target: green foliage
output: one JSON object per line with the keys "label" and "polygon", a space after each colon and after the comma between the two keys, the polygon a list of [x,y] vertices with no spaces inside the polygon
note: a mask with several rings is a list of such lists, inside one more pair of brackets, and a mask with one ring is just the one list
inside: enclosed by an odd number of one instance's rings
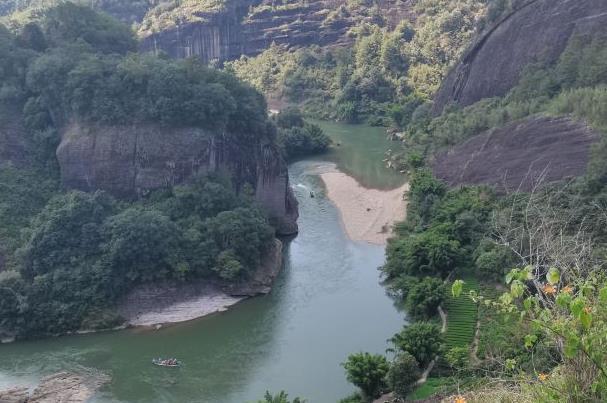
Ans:
{"label": "green foliage", "polygon": [[511,249],[497,244],[489,239],[483,239],[474,252],[474,264],[477,274],[484,278],[490,278],[498,281],[502,280],[508,267],[516,266],[517,260]]}
{"label": "green foliage", "polygon": [[389,388],[400,398],[406,398],[409,393],[414,389],[414,385],[420,376],[419,365],[415,358],[410,354],[406,352],[403,352],[398,354],[392,363],[386,377]]}
{"label": "green foliage", "polygon": [[125,54],[136,49],[136,42],[129,28],[106,15],[85,7],[67,2],[46,11],[40,22],[27,24],[18,37],[13,37],[8,31],[0,30],[0,56],[6,53],[7,66],[2,68],[0,79],[0,98],[14,105],[24,104],[24,119],[30,131],[44,133],[51,125],[56,129],[73,119],[85,120],[115,125],[137,122],[150,122],[176,126],[193,126],[226,133],[228,139],[244,143],[263,137],[273,137],[268,122],[265,102],[261,94],[240,82],[232,75],[208,68],[193,60],[170,61],[149,55]]}
{"label": "green foliage", "polygon": [[386,375],[389,369],[389,364],[385,357],[381,355],[377,355],[366,353],[361,353],[351,354],[343,365],[346,371],[348,381],[359,387],[364,395],[369,398],[374,398],[379,397],[386,387],[385,380]]}
{"label": "green foliage", "polygon": [[281,145],[287,158],[291,159],[307,155],[321,153],[327,150],[331,143],[330,139],[318,125],[305,122],[302,114],[299,109],[291,107],[283,110],[275,116],[274,120],[278,128],[278,141]]}
{"label": "green foliage", "polygon": [[9,166],[0,166],[0,250],[7,259],[7,266],[13,268],[16,263],[13,259],[15,249],[19,246],[21,239],[21,230],[29,224],[30,219],[42,209],[47,202],[59,189],[58,182],[35,170],[27,169],[19,169]]}
{"label": "green foliage", "polygon": [[[545,275],[534,268],[514,269],[508,276],[510,284],[530,279],[545,284],[540,288],[527,286],[533,282],[522,283],[522,292],[513,288],[505,293],[497,300],[481,298],[482,303],[508,317],[515,317],[529,333],[523,338],[524,342],[519,348],[528,350],[555,349],[559,350],[560,364],[549,374],[538,374],[539,382],[534,383],[527,391],[538,401],[561,399],[569,401],[601,401],[605,399],[607,381],[605,353],[601,350],[607,331],[605,327],[605,306],[607,291],[603,274],[600,270],[592,269],[582,274],[577,271],[550,268]],[[509,359],[509,368],[537,372],[536,366],[524,367],[515,359]]]}
{"label": "green foliage", "polygon": [[275,122],[278,127],[282,129],[290,129],[296,127],[303,128],[305,123],[303,115],[299,109],[293,107],[289,107],[280,111],[275,117]]}
{"label": "green foliage", "polygon": [[62,2],[46,11],[43,23],[46,38],[52,45],[57,46],[82,41],[98,52],[107,53],[118,53],[123,54],[127,52],[136,50],[136,41],[129,27],[117,21],[105,14],[97,12],[88,7],[69,2]]}
{"label": "green foliage", "polygon": [[446,294],[446,287],[441,279],[430,277],[425,277],[413,283],[408,290],[406,294],[405,305],[407,309],[407,313],[412,317],[418,319],[427,319],[436,316],[438,306],[445,300]]}
{"label": "green foliage", "polygon": [[[135,49],[136,43],[130,29],[107,16],[67,1],[44,12],[15,35],[0,26],[0,99],[2,124],[10,128],[23,110],[24,140],[28,161],[37,168],[18,170],[9,166],[0,166],[0,253],[4,265],[0,288],[0,333],[21,338],[63,333],[87,326],[99,327],[114,326],[120,321],[111,309],[120,297],[138,284],[161,280],[185,281],[206,278],[224,282],[241,281],[257,268],[274,241],[274,230],[244,190],[237,197],[229,180],[200,178],[192,183],[156,192],[138,201],[118,202],[104,193],[59,192],[55,153],[61,127],[73,120],[113,125],[145,122],[173,126],[193,126],[222,133],[225,146],[251,150],[261,139],[270,144],[275,141],[275,129],[267,117],[265,101],[259,93],[229,74],[208,68],[192,60],[170,61],[147,55],[126,54]],[[312,140],[322,142],[322,134],[314,127],[304,126]],[[107,6],[113,0],[103,0]]]}
{"label": "green foliage", "polygon": [[390,280],[403,276],[436,275],[444,277],[458,266],[471,264],[476,249],[488,230],[489,219],[494,201],[492,194],[485,189],[477,187],[465,187],[447,191],[446,185],[434,178],[428,169],[415,170],[411,176],[407,219],[403,225],[397,227],[397,234],[388,244],[386,251],[387,258],[383,270]]}
{"label": "green foliage", "polygon": [[273,395],[268,391],[266,391],[265,395],[263,400],[259,400],[258,403],[305,403],[305,401],[298,397],[297,397],[292,400],[288,399],[288,395],[286,392],[282,391],[275,395]]}
{"label": "green foliage", "polygon": [[351,395],[345,398],[340,399],[338,403],[366,403],[366,402],[365,398],[358,392],[356,392]]}
{"label": "green foliage", "polygon": [[[540,62],[526,67],[517,85],[503,98],[485,99],[464,108],[447,107],[440,116],[433,118],[428,117],[425,104],[420,105],[412,114],[406,107],[408,103],[394,110],[393,121],[403,129],[405,150],[402,156],[402,165],[410,167],[406,160],[410,154],[416,153],[428,156],[439,150],[459,144],[471,136],[490,129],[501,127],[508,123],[535,114],[570,115],[585,120],[597,129],[604,131],[607,126],[604,108],[605,103],[603,86],[607,84],[607,77],[604,72],[607,59],[604,35],[594,36],[578,35],[571,38],[566,49],[554,66]],[[594,157],[593,163],[600,166],[601,159]]]}
{"label": "green foliage", "polygon": [[18,255],[23,259],[15,264],[19,272],[7,279],[6,293],[0,293],[0,308],[8,311],[0,331],[24,337],[61,333],[88,325],[102,326],[116,323],[116,318],[104,311],[135,284],[164,279],[182,280],[215,276],[228,281],[244,278],[258,266],[263,255],[273,241],[274,233],[261,212],[251,207],[244,207],[250,202],[239,198],[218,182],[204,179],[191,186],[182,186],[131,206],[125,203],[118,203],[102,192],[91,194],[73,192],[53,198],[33,220],[26,232],[25,242]]}
{"label": "green foliage", "polygon": [[143,282],[166,278],[168,273],[176,269],[180,257],[175,255],[181,245],[178,226],[167,217],[156,211],[148,211],[135,207],[126,209],[122,212],[107,219],[102,228],[103,233],[105,261],[111,266],[113,272],[120,278],[126,278],[131,282]]}
{"label": "green foliage", "polygon": [[150,1],[155,7],[151,8],[146,14],[139,28],[139,36],[146,36],[160,31],[174,29],[178,25],[188,23],[204,23],[208,22],[212,15],[220,13],[227,9],[228,6],[236,4],[236,2],[228,0],[165,0],[163,1]]}
{"label": "green foliage", "polygon": [[416,359],[420,366],[425,366],[439,354],[442,348],[443,338],[437,325],[432,323],[424,322],[415,322],[405,327],[401,332],[394,335],[390,340],[398,352],[405,352],[410,354]]}
{"label": "green foliage", "polygon": [[28,278],[32,279],[37,276],[43,275],[60,268],[69,268],[76,260],[82,260],[87,256],[99,253],[99,242],[101,238],[101,223],[114,212],[114,201],[101,191],[91,195],[81,192],[74,192],[66,195],[58,196],[51,200],[40,214],[35,217],[30,228],[30,233],[23,250],[24,264],[21,272]]}
{"label": "green foliage", "polygon": [[436,275],[443,276],[447,274],[456,267],[457,263],[460,258],[460,245],[458,241],[451,238],[447,230],[438,227],[418,234],[414,234],[401,239],[393,240],[389,244],[387,249],[388,259],[384,267],[384,271],[390,276],[394,276],[403,274],[408,275]]}
{"label": "green foliage", "polygon": [[[447,329],[444,335],[446,346],[451,349],[459,347],[468,349],[472,343],[477,324],[478,312],[478,306],[475,302],[468,298],[460,298],[456,293],[448,296],[443,306],[447,314]],[[472,277],[466,277],[463,283],[454,282],[452,288],[458,288],[458,284],[461,284],[461,290],[463,294],[467,295],[471,292],[478,292],[479,288],[478,280]]]}
{"label": "green foliage", "polygon": [[[422,1],[415,5],[417,17],[413,23],[405,20],[392,29],[386,28],[383,18],[371,15],[372,6],[364,6],[358,2],[349,2],[347,7],[355,19],[360,15],[366,15],[349,31],[356,41],[351,49],[323,49],[312,47],[289,51],[275,44],[255,58],[244,58],[227,64],[227,68],[265,93],[285,98],[294,103],[303,103],[305,112],[319,118],[328,118],[351,122],[366,121],[372,124],[387,125],[392,120],[403,126],[407,124],[415,107],[432,97],[451,64],[455,62],[471,39],[475,23],[483,14],[485,7],[484,0],[468,0],[455,3],[447,0]],[[332,14],[336,19],[338,11]],[[341,14],[349,12],[342,9]]]}
{"label": "green foliage", "polygon": [[469,366],[470,356],[470,351],[468,347],[451,347],[445,354],[445,358],[451,368],[455,370],[460,371],[465,370]]}

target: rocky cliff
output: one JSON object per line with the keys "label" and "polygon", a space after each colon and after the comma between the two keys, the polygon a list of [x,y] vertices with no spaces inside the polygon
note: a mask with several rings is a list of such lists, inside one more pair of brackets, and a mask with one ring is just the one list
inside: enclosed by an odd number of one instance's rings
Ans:
{"label": "rocky cliff", "polygon": [[119,197],[132,198],[145,194],[151,190],[182,183],[195,175],[213,172],[224,172],[230,175],[238,192],[248,184],[255,190],[256,199],[268,212],[271,221],[281,235],[297,233],[297,202],[290,188],[286,164],[274,146],[270,144],[255,144],[249,147],[235,146],[221,136],[194,128],[168,128],[155,125],[106,126],[71,123],[62,132],[62,140],[57,150],[57,157],[60,165],[62,183],[66,188],[90,191],[101,189]]}
{"label": "rocky cliff", "polygon": [[485,184],[494,186],[501,191],[531,190],[539,181],[546,183],[568,177],[583,176],[590,156],[591,145],[598,140],[599,135],[581,122],[576,122],[566,118],[535,117],[510,124],[502,128],[485,132],[450,150],[437,155],[432,165],[435,175],[453,186],[463,184]]}
{"label": "rocky cliff", "polygon": [[534,62],[556,62],[572,36],[603,34],[607,23],[607,0],[529,0],[516,10],[504,16],[476,40],[463,56],[459,64],[455,66],[444,81],[435,99],[434,112],[438,115],[447,104],[453,102],[463,106],[470,105],[484,98],[504,95],[517,84],[525,67]]}
{"label": "rocky cliff", "polygon": [[[153,9],[144,19],[139,30],[142,51],[161,51],[175,58],[195,56],[206,62],[213,60],[225,61],[235,59],[243,55],[251,56],[259,54],[273,43],[284,45],[290,48],[313,45],[342,45],[351,42],[351,38],[347,35],[349,28],[362,21],[371,21],[377,18],[368,7],[362,6],[357,12],[347,8],[347,0],[318,0],[302,1],[296,0],[286,1],[280,6],[273,5],[269,0],[233,0],[228,2],[224,8],[207,12],[189,12],[185,10],[177,16],[170,18],[171,12],[161,13]],[[412,0],[380,0],[378,5],[386,24],[395,26],[402,18],[409,17]]]}

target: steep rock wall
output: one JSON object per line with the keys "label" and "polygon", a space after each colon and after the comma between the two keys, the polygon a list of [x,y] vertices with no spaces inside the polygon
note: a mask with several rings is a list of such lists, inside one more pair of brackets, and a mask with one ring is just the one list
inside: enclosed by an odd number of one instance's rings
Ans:
{"label": "steep rock wall", "polygon": [[[167,28],[152,32],[145,30],[140,31],[142,51],[163,52],[174,58],[182,58],[195,56],[206,62],[213,60],[223,61],[237,59],[242,55],[251,56],[257,55],[274,43],[293,48],[312,45],[329,46],[349,44],[353,39],[347,35],[349,28],[361,21],[367,20],[371,21],[372,17],[347,11],[335,13],[337,9],[346,7],[346,0],[312,0],[305,2],[284,2],[283,6],[273,6],[270,0],[240,0],[232,2],[226,9],[216,13],[204,13],[196,14],[192,22],[180,22]],[[377,3],[388,26],[392,27],[405,18],[413,18],[411,11],[413,0],[381,0]]]}
{"label": "steep rock wall", "polygon": [[452,186],[464,184],[484,184],[496,187],[499,191],[506,192],[519,190],[528,191],[540,181],[547,183],[569,177],[582,176],[585,172],[590,155],[591,145],[598,140],[599,135],[587,127],[584,123],[573,121],[568,118],[534,117],[477,135],[466,142],[448,151],[438,154],[432,164],[434,174]]}
{"label": "steep rock wall", "polygon": [[286,164],[276,149],[271,144],[256,144],[247,149],[239,149],[215,134],[194,128],[173,129],[154,125],[103,126],[72,123],[63,130],[61,143],[56,151],[60,166],[62,183],[66,188],[87,191],[102,189],[118,197],[132,198],[144,195],[151,190],[182,183],[195,175],[213,172],[227,172],[231,176],[238,192],[247,182],[254,187],[257,200],[267,211],[279,234],[292,234],[297,232],[297,203],[290,189]]}
{"label": "steep rock wall", "polygon": [[470,105],[484,98],[504,95],[517,84],[524,69],[528,65],[538,61],[551,63],[556,62],[566,47],[570,38],[575,35],[588,35],[605,34],[607,30],[607,0],[530,0],[517,10],[505,16],[476,40],[466,52],[459,63],[448,74],[435,98],[434,113],[439,115],[448,103],[456,103],[462,106]]}

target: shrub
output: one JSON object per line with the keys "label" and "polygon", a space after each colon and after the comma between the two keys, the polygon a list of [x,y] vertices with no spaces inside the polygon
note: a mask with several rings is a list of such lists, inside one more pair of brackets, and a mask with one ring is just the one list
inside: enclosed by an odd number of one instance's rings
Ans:
{"label": "shrub", "polygon": [[392,363],[386,377],[388,386],[398,397],[405,398],[414,389],[414,385],[420,376],[419,365],[415,358],[407,352],[403,352],[398,354]]}
{"label": "shrub", "polygon": [[350,355],[345,363],[342,364],[346,371],[348,381],[359,387],[365,396],[369,398],[375,398],[379,396],[385,388],[385,377],[389,368],[388,362],[384,356],[365,352],[366,353],[358,353]]}
{"label": "shrub", "polygon": [[421,366],[425,366],[439,354],[443,340],[439,327],[437,325],[425,322],[416,322],[405,327],[401,332],[396,334],[390,339],[391,343],[395,346],[398,352],[406,352],[412,355]]}
{"label": "shrub", "polygon": [[460,371],[465,369],[469,366],[470,356],[470,349],[467,347],[454,347],[445,352],[445,358],[450,367],[455,370]]}
{"label": "shrub", "polygon": [[286,392],[282,391],[275,395],[271,394],[268,390],[266,392],[263,400],[259,400],[258,403],[305,403],[305,401],[298,397],[297,397],[292,400],[288,399],[288,395]]}
{"label": "shrub", "polygon": [[440,278],[426,277],[413,283],[406,294],[405,304],[408,314],[415,318],[422,319],[427,319],[436,315],[438,306],[443,302],[446,296],[446,287]]}

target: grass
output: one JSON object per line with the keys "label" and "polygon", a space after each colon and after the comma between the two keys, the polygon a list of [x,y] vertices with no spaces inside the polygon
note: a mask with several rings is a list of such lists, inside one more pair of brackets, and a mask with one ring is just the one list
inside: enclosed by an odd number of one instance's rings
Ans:
{"label": "grass", "polygon": [[448,348],[469,346],[473,341],[478,315],[478,306],[467,296],[469,291],[473,290],[479,292],[479,282],[473,277],[465,277],[462,295],[458,298],[454,298],[451,294],[447,299],[444,305],[447,315],[447,330],[445,334],[445,341]]}
{"label": "grass", "polygon": [[415,390],[408,396],[408,400],[419,400],[426,399],[434,395],[442,390],[445,386],[449,385],[453,382],[452,378],[428,378],[426,382]]}

